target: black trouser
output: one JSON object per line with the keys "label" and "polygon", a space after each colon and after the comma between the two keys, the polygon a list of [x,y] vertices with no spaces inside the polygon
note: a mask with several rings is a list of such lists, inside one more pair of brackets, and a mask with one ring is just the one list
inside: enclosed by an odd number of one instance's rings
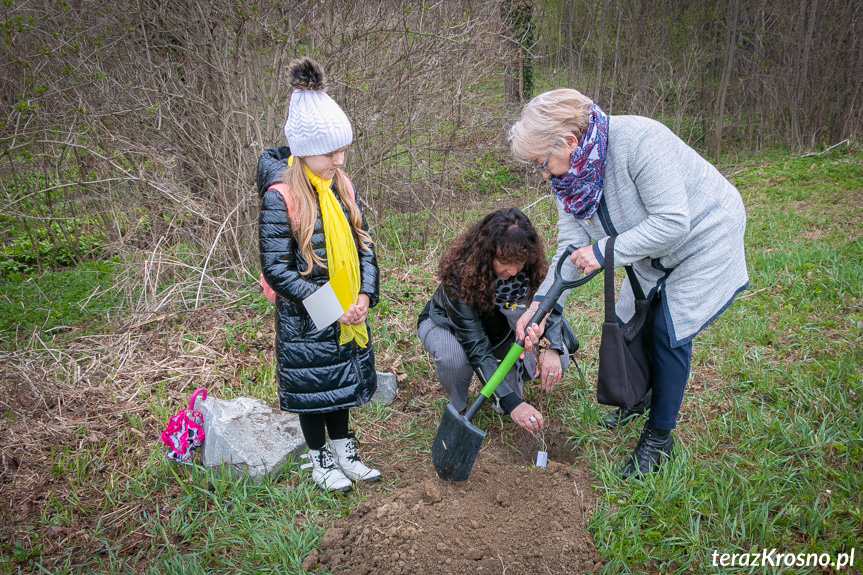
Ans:
{"label": "black trouser", "polygon": [[327,432],[328,432],[330,439],[344,439],[348,437],[349,429],[349,408],[326,413],[304,414],[299,414],[301,429],[309,449],[319,450],[325,445]]}
{"label": "black trouser", "polygon": [[650,425],[659,429],[673,429],[676,425],[677,416],[681,406],[684,390],[689,376],[692,351],[692,342],[676,347],[671,347],[667,321],[664,314],[662,302],[664,294],[661,290],[652,302],[653,310],[652,343],[652,393],[649,421]]}

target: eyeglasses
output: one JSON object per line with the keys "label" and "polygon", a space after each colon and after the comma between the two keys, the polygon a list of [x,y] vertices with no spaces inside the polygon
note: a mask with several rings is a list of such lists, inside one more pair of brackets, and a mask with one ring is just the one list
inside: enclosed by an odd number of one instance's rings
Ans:
{"label": "eyeglasses", "polygon": [[534,172],[539,172],[548,171],[546,167],[547,164],[550,159],[552,153],[551,151],[545,160],[542,164],[538,164],[533,161],[530,162],[530,166]]}

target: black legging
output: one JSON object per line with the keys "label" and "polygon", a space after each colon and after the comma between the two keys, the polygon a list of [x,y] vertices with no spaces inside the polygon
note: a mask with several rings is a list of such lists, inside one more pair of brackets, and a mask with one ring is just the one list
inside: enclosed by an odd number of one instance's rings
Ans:
{"label": "black legging", "polygon": [[343,409],[341,410],[325,413],[307,414],[299,414],[299,420],[303,434],[309,449],[319,450],[323,447],[326,441],[326,436],[328,431],[330,439],[344,439],[348,437],[349,429],[349,409]]}

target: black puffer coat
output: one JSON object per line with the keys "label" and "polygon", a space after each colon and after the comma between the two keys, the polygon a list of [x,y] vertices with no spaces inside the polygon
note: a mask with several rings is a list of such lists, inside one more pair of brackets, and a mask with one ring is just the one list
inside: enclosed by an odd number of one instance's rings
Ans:
{"label": "black puffer coat", "polygon": [[[277,190],[267,190],[273,184],[281,182],[290,152],[286,146],[265,150],[258,163],[257,182],[261,205],[259,221],[259,242],[262,271],[265,279],[276,293],[276,351],[280,409],[297,413],[322,413],[361,405],[369,401],[375,390],[377,382],[371,338],[365,349],[352,342],[339,346],[339,324],[335,322],[319,332],[301,302],[329,280],[327,269],[315,265],[309,275],[303,276],[298,271],[308,268],[295,239],[284,199]],[[377,305],[379,288],[378,269],[374,248],[359,252],[361,283],[360,292],[369,295],[371,307]],[[315,253],[326,262],[325,238],[319,210],[311,242]],[[369,229],[363,216],[363,229]]]}

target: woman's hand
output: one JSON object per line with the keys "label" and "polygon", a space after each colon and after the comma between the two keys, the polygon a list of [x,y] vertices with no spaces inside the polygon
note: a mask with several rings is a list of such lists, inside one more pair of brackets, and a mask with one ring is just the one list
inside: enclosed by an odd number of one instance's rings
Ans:
{"label": "woman's hand", "polygon": [[548,349],[540,355],[540,359],[537,366],[538,373],[533,376],[535,377],[539,376],[540,380],[540,388],[544,391],[550,392],[556,383],[560,381],[562,377],[562,370],[560,356],[555,350]]}
{"label": "woman's hand", "polygon": [[[539,306],[539,302],[535,301],[530,306],[521,316],[517,322],[516,327],[516,340],[524,340],[525,344],[524,347],[526,352],[531,350],[538,342],[544,332],[546,320],[544,319],[538,327],[535,323],[529,323],[535,315]],[[519,357],[524,358],[524,352]]]}
{"label": "woman's hand", "polygon": [[370,299],[368,295],[363,293],[360,293],[357,298],[357,302],[353,304],[339,317],[338,322],[347,325],[359,325],[365,322],[366,320],[370,303]]}
{"label": "woman's hand", "polygon": [[581,269],[584,274],[588,274],[601,268],[595,256],[592,245],[588,245],[578,249],[570,255],[570,260],[576,268]]}
{"label": "woman's hand", "polygon": [[540,429],[543,425],[543,419],[541,413],[527,402],[522,402],[509,414],[513,421],[527,431],[532,434]]}

